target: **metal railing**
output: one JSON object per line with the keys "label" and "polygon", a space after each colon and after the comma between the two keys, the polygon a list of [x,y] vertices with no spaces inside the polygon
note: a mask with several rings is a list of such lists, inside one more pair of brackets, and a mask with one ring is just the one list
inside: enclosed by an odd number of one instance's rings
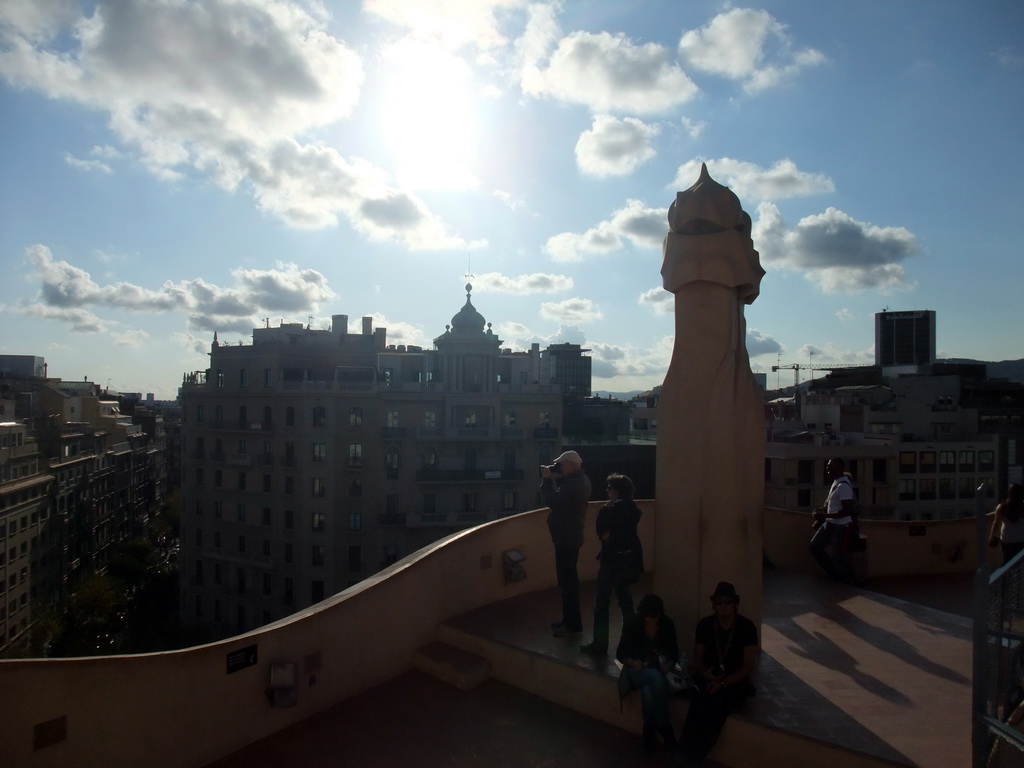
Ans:
{"label": "metal railing", "polygon": [[979,563],[974,582],[974,610],[972,726],[973,768],[1024,768],[1024,551],[1018,554],[993,573],[987,561],[987,486],[983,483],[975,492],[976,531]]}

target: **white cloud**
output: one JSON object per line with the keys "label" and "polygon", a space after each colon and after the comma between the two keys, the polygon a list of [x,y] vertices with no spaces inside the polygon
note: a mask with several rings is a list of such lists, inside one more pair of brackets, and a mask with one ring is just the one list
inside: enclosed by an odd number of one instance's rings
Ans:
{"label": "white cloud", "polygon": [[621,176],[629,174],[641,164],[654,157],[656,153],[652,146],[652,140],[660,131],[658,125],[648,125],[636,118],[618,119],[608,115],[596,115],[593,120],[592,127],[580,136],[575,149],[577,164],[583,173],[594,176]]}
{"label": "white cloud", "polygon": [[522,91],[531,95],[552,97],[562,101],[584,105],[596,112],[631,112],[635,114],[659,113],[686,102],[697,94],[698,88],[677,65],[666,48],[654,43],[636,44],[622,34],[574,32],[558,40],[553,52],[547,53],[559,32],[552,13],[539,11],[533,15],[518,46],[523,59],[521,78]]}
{"label": "white cloud", "polygon": [[485,273],[473,278],[472,282],[476,291],[526,295],[537,293],[553,293],[571,290],[574,284],[572,278],[567,276],[541,273],[536,273],[511,277],[496,273]]}
{"label": "white cloud", "polygon": [[784,222],[774,204],[765,202],[758,206],[752,236],[764,264],[780,268],[801,271],[825,293],[854,292],[871,289],[884,293],[912,287],[914,283],[906,276],[901,262],[918,252],[920,248],[915,235],[903,227],[880,227],[855,220],[846,213],[830,207],[822,213],[803,218],[792,229]]}
{"label": "white cloud", "polygon": [[116,345],[132,349],[139,349],[150,336],[147,332],[138,329],[134,329],[113,334],[113,338]]}
{"label": "white cloud", "polygon": [[318,312],[319,304],[336,296],[321,273],[311,269],[300,270],[295,264],[278,262],[273,269],[237,269],[232,272],[236,284],[226,288],[211,284],[200,278],[176,283],[166,282],[156,291],[126,282],[100,285],[86,271],[63,260],[56,260],[48,246],[36,245],[26,250],[27,261],[40,282],[39,294],[28,310],[36,315],[68,323],[75,330],[104,331],[104,323],[90,310],[115,309],[147,313],[182,312],[190,328],[207,331],[228,330],[249,334],[259,316],[283,314],[304,319]]}
{"label": "white cloud", "polygon": [[675,306],[674,299],[674,294],[664,289],[661,285],[642,293],[637,302],[643,306],[649,306],[656,314],[673,314]]}
{"label": "white cloud", "polygon": [[[829,194],[835,191],[834,183],[828,176],[801,171],[792,160],[785,158],[766,169],[752,163],[726,157],[704,161],[710,175],[718,182],[728,187],[743,201],[755,202],[821,194]],[[680,166],[672,185],[676,190],[688,189],[699,178],[702,159],[693,159]]]}
{"label": "white cloud", "polygon": [[604,315],[600,310],[591,300],[577,297],[559,302],[545,302],[540,305],[540,316],[546,319],[557,321],[561,323],[575,325],[601,319]]}
{"label": "white cloud", "polygon": [[79,170],[86,171],[98,171],[107,174],[111,174],[112,170],[108,164],[98,160],[85,160],[77,158],[69,153],[65,153],[64,158],[69,165]]}
{"label": "white cloud", "polygon": [[746,347],[749,358],[753,358],[762,355],[776,355],[782,351],[782,347],[771,335],[753,328],[748,328],[746,336]]}
{"label": "white cloud", "polygon": [[454,50],[471,44],[483,52],[506,45],[506,39],[500,30],[497,15],[503,11],[526,6],[528,0],[417,0],[414,4],[404,0],[364,0],[362,6],[364,11],[378,16],[396,25],[409,29],[415,36],[437,41]]}
{"label": "white cloud", "polygon": [[1003,46],[995,51],[992,55],[1001,66],[1012,69],[1024,67],[1024,55],[1013,46]]}
{"label": "white cloud", "polygon": [[570,233],[560,233],[548,239],[543,249],[557,262],[574,262],[583,261],[587,255],[605,255],[623,248],[623,237],[643,248],[658,248],[668,231],[665,209],[651,209],[638,200],[627,200],[625,207],[615,211],[610,219],[599,223],[582,234]]}
{"label": "white cloud", "polygon": [[707,127],[707,123],[704,121],[695,121],[686,117],[681,117],[681,124],[686,133],[692,138],[695,139],[699,137]]}
{"label": "white cloud", "polygon": [[335,148],[301,143],[301,136],[349,116],[357,103],[365,74],[358,54],[326,31],[322,12],[316,15],[287,0],[207,0],[201,4],[180,0],[99,3],[90,16],[64,26],[65,37],[77,40],[78,47],[67,51],[27,35],[28,20],[9,25],[0,32],[0,77],[13,85],[108,113],[110,127],[120,143],[134,152],[137,161],[162,180],[179,181],[196,172],[227,190],[247,190],[260,209],[294,227],[319,228],[336,225],[339,215],[370,238],[402,240],[413,250],[464,246],[463,240],[449,235],[420,199],[387,184],[385,174],[364,160],[344,158]]}
{"label": "white cloud", "polygon": [[679,53],[691,66],[709,73],[744,82],[745,91],[756,92],[774,86],[794,76],[805,68],[826,62],[825,56],[811,47],[795,51],[786,26],[778,22],[767,11],[751,9],[736,8],[715,16],[704,28],[685,32],[679,43]]}

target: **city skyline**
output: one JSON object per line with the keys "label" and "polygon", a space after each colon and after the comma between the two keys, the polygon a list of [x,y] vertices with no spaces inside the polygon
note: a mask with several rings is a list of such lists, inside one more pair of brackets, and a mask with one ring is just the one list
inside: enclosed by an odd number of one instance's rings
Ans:
{"label": "city skyline", "polygon": [[733,188],[750,216],[765,275],[759,299],[746,310],[751,368],[766,373],[775,364],[871,364],[876,311],[936,310],[938,356],[999,360],[1024,358],[1016,317],[1019,188],[1021,103],[1023,6],[1005,0],[979,5],[908,3],[890,7],[781,1],[752,4],[636,2],[527,3],[520,0],[299,2],[149,0],[128,4],[13,0],[0,9],[0,134],[0,248],[7,275],[0,288],[5,329],[0,353],[44,356],[54,377],[92,380],[118,390],[173,398],[184,372],[206,368],[214,331],[222,343],[249,342],[253,327],[292,321],[326,329],[335,313],[348,315],[353,332],[365,315],[388,332],[388,343],[430,346],[465,301],[464,283],[473,283],[473,304],[513,350],[568,341],[592,350],[594,390],[632,391],[661,384],[673,343],[672,295],[660,288],[661,244],[675,192],[693,185],[703,161],[716,180]]}

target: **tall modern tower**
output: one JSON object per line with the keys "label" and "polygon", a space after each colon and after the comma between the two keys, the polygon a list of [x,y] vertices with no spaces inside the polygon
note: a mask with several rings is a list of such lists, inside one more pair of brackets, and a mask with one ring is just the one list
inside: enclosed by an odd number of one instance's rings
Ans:
{"label": "tall modern tower", "polygon": [[875,364],[882,367],[931,365],[936,360],[936,312],[929,310],[919,311],[885,312],[875,313]]}

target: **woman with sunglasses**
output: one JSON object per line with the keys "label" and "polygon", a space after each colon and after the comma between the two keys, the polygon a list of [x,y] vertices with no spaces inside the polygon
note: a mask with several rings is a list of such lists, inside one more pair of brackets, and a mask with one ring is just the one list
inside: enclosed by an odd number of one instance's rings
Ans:
{"label": "woman with sunglasses", "polygon": [[750,679],[756,668],[759,650],[757,629],[753,622],[738,613],[739,598],[733,585],[728,582],[720,582],[711,597],[714,613],[701,619],[697,626],[694,652],[691,664],[696,687],[692,694],[680,741],[680,748],[691,764],[699,764],[707,755],[717,739],[727,717],[739,703],[755,692]]}

